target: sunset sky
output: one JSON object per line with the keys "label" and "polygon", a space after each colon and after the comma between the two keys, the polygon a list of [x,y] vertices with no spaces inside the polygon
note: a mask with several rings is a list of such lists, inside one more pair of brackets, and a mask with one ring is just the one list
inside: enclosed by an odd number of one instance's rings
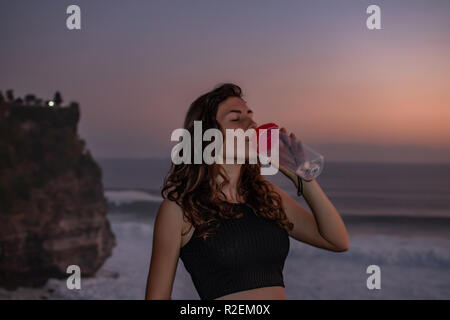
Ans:
{"label": "sunset sky", "polygon": [[[182,126],[185,114],[191,102],[220,83],[232,82],[240,86],[258,124],[276,121],[331,160],[416,161],[450,161],[450,1],[298,1],[212,1],[206,0],[116,1],[3,1],[0,5],[0,90],[13,89],[17,97],[30,93],[49,100],[58,89],[66,102],[77,101],[81,105],[80,135],[96,158],[169,157],[172,146],[170,135],[173,130]],[[66,9],[72,3],[81,7],[81,30],[67,30],[66,25]],[[372,3],[381,7],[381,30],[369,30],[366,26],[366,9]]]}

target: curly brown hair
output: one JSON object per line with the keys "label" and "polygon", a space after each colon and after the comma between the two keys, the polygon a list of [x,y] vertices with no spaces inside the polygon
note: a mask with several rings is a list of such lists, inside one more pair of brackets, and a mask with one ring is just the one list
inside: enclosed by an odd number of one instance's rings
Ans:
{"label": "curly brown hair", "polygon": [[[215,228],[210,225],[216,221],[216,228],[220,223],[220,219],[229,219],[241,216],[233,213],[231,203],[219,199],[218,194],[221,193],[226,200],[226,196],[222,190],[229,182],[220,164],[213,163],[209,165],[205,163],[197,164],[192,160],[190,165],[182,163],[177,165],[172,162],[171,167],[165,178],[161,194],[164,199],[169,199],[175,202],[182,208],[184,217],[197,229],[197,236],[205,239],[214,233]],[[237,185],[238,191],[248,206],[259,216],[276,221],[279,226],[289,230],[293,229],[293,224],[288,220],[281,204],[282,202],[280,195],[274,191],[272,186],[260,173],[261,164],[258,158],[257,164],[244,163],[241,168],[240,177]],[[184,128],[190,132],[193,146],[194,121],[202,120],[202,130],[213,128],[222,129],[216,118],[217,111],[220,103],[230,97],[243,97],[241,88],[237,85],[230,83],[225,83],[215,87],[212,91],[202,95],[191,104],[184,121]],[[224,181],[219,184],[216,179],[220,175]],[[203,151],[207,142],[203,142]]]}

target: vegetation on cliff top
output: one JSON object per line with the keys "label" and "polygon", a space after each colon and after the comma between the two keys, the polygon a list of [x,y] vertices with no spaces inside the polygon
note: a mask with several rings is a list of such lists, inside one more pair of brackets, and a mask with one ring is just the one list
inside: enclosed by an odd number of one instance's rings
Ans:
{"label": "vegetation on cliff top", "polygon": [[[102,171],[86,148],[86,144],[84,140],[78,137],[77,128],[80,116],[79,104],[73,101],[67,106],[61,107],[63,101],[60,93],[56,92],[53,100],[48,101],[42,106],[42,100],[31,94],[26,95],[24,99],[20,98],[15,98],[12,90],[7,90],[5,98],[0,90],[0,213],[14,213],[14,202],[22,200],[29,200],[31,188],[40,188],[48,181],[57,176],[70,170],[74,171],[79,179],[88,172],[96,181],[101,181]],[[85,198],[95,198],[96,192],[91,193],[87,189]]]}

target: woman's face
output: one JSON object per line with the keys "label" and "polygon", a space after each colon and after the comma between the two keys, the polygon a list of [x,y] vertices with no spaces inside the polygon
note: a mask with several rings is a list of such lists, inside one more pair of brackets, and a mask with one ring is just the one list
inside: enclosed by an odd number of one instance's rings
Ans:
{"label": "woman's face", "polygon": [[[230,97],[221,103],[220,102],[217,112],[216,119],[222,128],[222,132],[224,139],[223,151],[226,158],[226,129],[241,129],[245,132],[247,130],[252,128],[255,129],[257,128],[257,124],[253,119],[253,111],[247,107],[246,101],[241,98],[237,97]],[[248,159],[249,154],[247,153],[249,143],[249,139],[245,138],[245,159]],[[234,159],[237,159],[237,146],[237,139],[235,139],[234,146]]]}

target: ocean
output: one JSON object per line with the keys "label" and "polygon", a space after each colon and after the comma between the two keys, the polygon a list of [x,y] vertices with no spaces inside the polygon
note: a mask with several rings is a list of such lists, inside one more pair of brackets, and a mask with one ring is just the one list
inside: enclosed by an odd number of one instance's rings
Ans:
{"label": "ocean", "polygon": [[[286,299],[450,299],[450,164],[355,163],[327,162],[317,181],[342,216],[350,236],[350,249],[345,252],[331,252],[291,239],[291,245],[284,269]],[[44,287],[39,289],[20,288],[13,292],[0,291],[0,298],[75,299],[143,299],[151,256],[154,219],[161,201],[160,190],[164,178],[170,165],[170,159],[105,159],[99,161],[103,171],[103,180],[106,196],[110,205],[109,218],[118,243],[112,254],[94,278],[82,278],[81,290],[68,290],[64,280],[50,279]],[[179,259],[172,295],[172,299],[199,299],[189,275]],[[286,191],[304,207],[311,210],[304,199],[297,197],[293,183],[280,173],[267,178]],[[367,280],[370,275],[367,270],[373,264],[380,268],[380,289],[368,289]]]}

